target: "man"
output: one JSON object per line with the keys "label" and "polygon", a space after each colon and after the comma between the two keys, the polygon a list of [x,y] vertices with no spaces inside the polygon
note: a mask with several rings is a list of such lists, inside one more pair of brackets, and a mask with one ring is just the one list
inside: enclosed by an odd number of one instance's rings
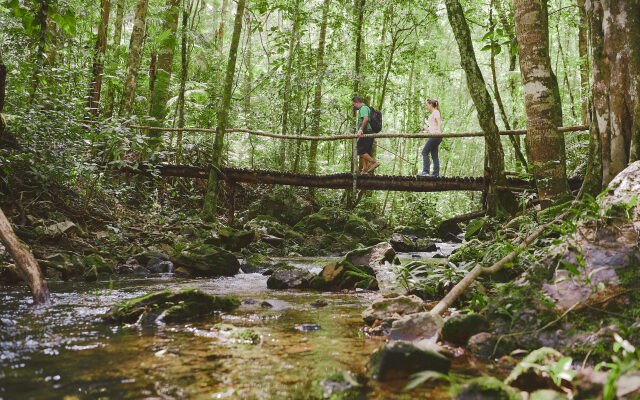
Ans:
{"label": "man", "polygon": [[373,143],[374,139],[361,136],[372,133],[372,129],[369,122],[371,115],[371,111],[369,107],[363,103],[363,100],[357,95],[353,97],[351,104],[358,113],[357,138],[358,136],[357,147],[357,153],[360,157],[362,168],[360,172],[362,174],[367,174],[376,169],[380,165],[371,156]]}

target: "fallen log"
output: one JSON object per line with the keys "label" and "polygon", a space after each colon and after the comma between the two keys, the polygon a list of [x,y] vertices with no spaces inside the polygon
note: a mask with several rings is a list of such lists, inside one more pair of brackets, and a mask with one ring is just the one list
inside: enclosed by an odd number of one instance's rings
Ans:
{"label": "fallen log", "polygon": [[31,253],[20,243],[2,209],[0,209],[0,238],[8,249],[16,264],[19,273],[31,289],[34,301],[36,305],[49,303],[50,296],[46,281],[44,279],[37,261]]}
{"label": "fallen log", "polygon": [[449,219],[442,222],[442,224],[451,223],[460,223],[465,222],[482,217],[486,215],[486,210],[482,210],[474,212],[465,214],[455,217]]}

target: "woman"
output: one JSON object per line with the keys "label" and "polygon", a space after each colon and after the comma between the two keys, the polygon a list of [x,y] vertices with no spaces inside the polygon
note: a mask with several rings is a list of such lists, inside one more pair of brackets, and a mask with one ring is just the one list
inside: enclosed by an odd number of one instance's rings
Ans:
{"label": "woman", "polygon": [[[429,138],[426,143],[422,151],[423,161],[423,171],[418,174],[420,176],[428,176],[430,168],[429,154],[431,155],[434,165],[432,177],[439,177],[439,168],[438,147],[442,141],[442,138]],[[430,113],[428,120],[428,132],[434,134],[441,134],[441,118],[440,105],[438,101],[434,99],[428,99],[426,102],[426,108]],[[423,131],[427,130],[423,125],[422,130]]]}

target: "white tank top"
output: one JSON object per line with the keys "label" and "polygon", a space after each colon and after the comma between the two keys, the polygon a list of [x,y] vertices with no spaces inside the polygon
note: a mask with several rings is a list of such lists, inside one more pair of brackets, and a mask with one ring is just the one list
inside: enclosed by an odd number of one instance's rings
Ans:
{"label": "white tank top", "polygon": [[441,133],[440,129],[441,119],[441,115],[440,113],[437,109],[432,112],[428,118],[428,129],[429,133],[436,134],[437,134]]}

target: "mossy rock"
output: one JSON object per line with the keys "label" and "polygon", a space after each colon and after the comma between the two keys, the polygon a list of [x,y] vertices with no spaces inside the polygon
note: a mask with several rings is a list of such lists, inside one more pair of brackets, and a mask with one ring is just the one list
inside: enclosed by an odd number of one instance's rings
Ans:
{"label": "mossy rock", "polygon": [[379,349],[371,355],[367,365],[367,369],[369,376],[376,380],[384,380],[398,378],[405,378],[414,373],[427,370],[434,371],[446,374],[449,370],[451,362],[446,356],[430,349],[422,348],[414,344],[403,342],[391,342]]}
{"label": "mossy rock", "polygon": [[400,296],[389,298],[385,298],[379,299],[373,302],[370,307],[362,312],[362,317],[367,325],[371,325],[377,320],[382,320],[393,317],[395,314],[404,315],[417,313],[425,311],[425,306],[423,300],[416,296]]}
{"label": "mossy rock", "polygon": [[228,251],[213,245],[202,244],[202,245],[188,248],[182,251],[173,261],[177,267],[182,267],[190,271],[191,275],[198,276],[214,277],[217,276],[232,276],[238,273],[240,265],[236,257]]}
{"label": "mossy rock", "polygon": [[308,288],[313,277],[312,273],[304,269],[286,265],[284,265],[277,268],[269,277],[267,281],[267,287],[270,289],[304,289]]}
{"label": "mossy rock", "polygon": [[313,213],[313,207],[311,203],[301,196],[291,187],[287,187],[277,186],[263,194],[259,201],[252,203],[248,211],[249,216],[265,215],[273,217],[280,221],[292,226],[296,224],[306,216]]}
{"label": "mossy rock", "polygon": [[479,377],[468,381],[462,388],[455,398],[455,400],[476,400],[480,399],[495,400],[521,400],[522,398],[519,391],[505,384],[497,378],[491,377]]}
{"label": "mossy rock", "polygon": [[395,232],[405,235],[410,235],[422,238],[428,238],[434,236],[435,233],[433,229],[428,227],[422,226],[399,226],[394,229]]}
{"label": "mossy rock", "polygon": [[343,232],[354,236],[366,238],[367,237],[377,237],[377,232],[370,223],[363,218],[354,215],[350,215],[343,228]]}
{"label": "mossy rock", "polygon": [[447,319],[444,324],[441,335],[443,340],[460,345],[464,345],[470,337],[478,333],[487,331],[489,327],[488,321],[484,316],[474,313],[469,314],[463,314],[454,316]]}
{"label": "mossy rock", "polygon": [[235,252],[239,251],[243,248],[247,247],[255,238],[255,230],[247,230],[243,231],[234,229],[229,227],[223,227],[216,231],[224,248],[230,251]]}
{"label": "mossy rock", "polygon": [[242,271],[245,273],[252,273],[261,272],[268,268],[272,266],[272,260],[267,256],[259,253],[255,253],[249,255],[245,257],[244,262],[241,267]]}
{"label": "mossy rock", "polygon": [[140,296],[123,302],[111,309],[104,318],[107,322],[124,323],[135,323],[139,321],[144,324],[154,324],[190,321],[210,316],[218,312],[229,312],[239,307],[240,301],[234,297],[226,296],[220,297],[211,295],[190,287],[185,287],[177,290],[166,290]]}
{"label": "mossy rock", "polygon": [[98,274],[104,273],[107,274],[113,274],[113,268],[112,264],[106,261],[103,257],[98,254],[92,254],[85,257],[83,261],[87,269],[93,268],[94,266]]}
{"label": "mossy rock", "polygon": [[314,382],[310,391],[310,398],[337,400],[366,400],[368,397],[366,391],[366,377],[359,375],[355,375],[346,371],[335,371],[327,374],[323,379]]}
{"label": "mossy rock", "polygon": [[342,261],[338,263],[332,263],[325,266],[320,274],[313,278],[310,283],[311,288],[318,290],[327,290],[338,291],[346,289],[352,290],[357,288],[369,290],[377,290],[379,288],[375,273],[370,266],[360,265],[356,266],[347,261]]}
{"label": "mossy rock", "polygon": [[321,209],[316,213],[307,216],[301,219],[298,223],[293,226],[295,231],[305,234],[314,234],[319,230],[326,233],[335,231],[340,219],[336,219],[335,213],[330,209],[325,207]]}
{"label": "mossy rock", "polygon": [[385,242],[382,242],[372,246],[363,247],[350,251],[344,256],[344,260],[350,262],[355,265],[361,265],[382,264],[386,262],[393,263],[396,258],[396,253],[389,243]]}
{"label": "mossy rock", "polygon": [[455,236],[463,232],[458,223],[454,222],[450,220],[445,220],[438,225],[437,232],[438,237],[444,240],[448,240],[451,236]]}

